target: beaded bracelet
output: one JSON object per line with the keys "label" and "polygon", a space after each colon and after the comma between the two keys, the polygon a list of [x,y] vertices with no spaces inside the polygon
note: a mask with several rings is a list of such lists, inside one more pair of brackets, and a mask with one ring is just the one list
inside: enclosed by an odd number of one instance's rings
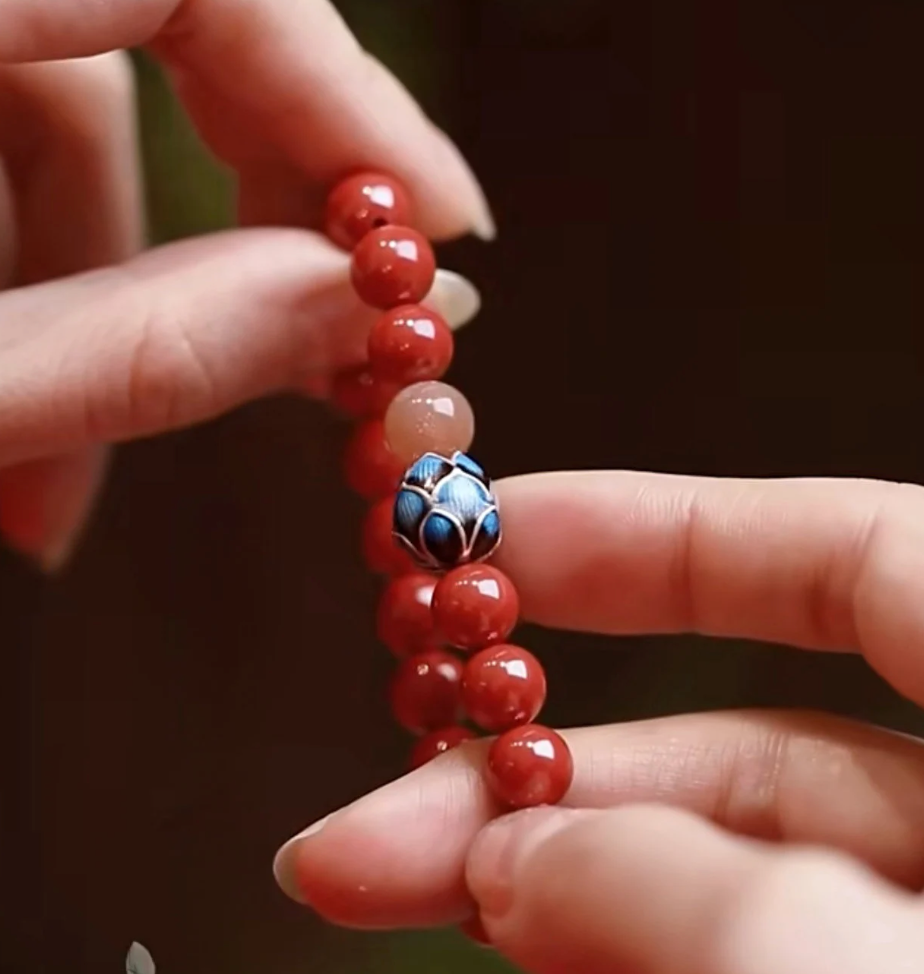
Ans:
{"label": "beaded bracelet", "polygon": [[[434,283],[435,259],[430,243],[410,225],[409,195],[393,178],[372,172],[347,177],[329,194],[325,229],[334,243],[352,252],[351,281],[361,301],[384,312],[369,332],[368,364],[337,375],[332,395],[337,406],[360,421],[345,450],[345,476],[350,487],[372,503],[363,526],[363,550],[370,569],[388,577],[377,611],[377,633],[399,661],[390,689],[391,709],[399,724],[420,737],[412,752],[411,767],[417,767],[477,735],[460,721],[464,718],[495,737],[486,761],[486,781],[498,803],[512,809],[559,802],[574,776],[572,758],[566,743],[555,731],[533,723],[546,699],[546,678],[540,662],[527,650],[506,642],[519,617],[519,596],[510,578],[486,562],[499,546],[502,533],[497,501],[485,472],[467,453],[474,435],[474,415],[464,395],[440,380],[451,363],[455,340],[441,316],[420,305]],[[464,663],[446,647],[470,655]]]}

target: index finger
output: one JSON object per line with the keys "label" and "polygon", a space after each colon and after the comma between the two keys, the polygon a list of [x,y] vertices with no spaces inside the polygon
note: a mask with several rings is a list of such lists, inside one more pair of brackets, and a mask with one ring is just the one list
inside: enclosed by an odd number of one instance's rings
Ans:
{"label": "index finger", "polygon": [[81,57],[113,49],[147,45],[171,67],[186,100],[215,151],[235,166],[256,165],[278,153],[312,180],[327,185],[354,168],[385,169],[404,182],[414,197],[420,230],[437,238],[471,231],[489,239],[494,229],[480,188],[456,147],[427,119],[397,79],[364,52],[328,0],[73,0],[6,0],[0,44],[0,61],[10,62]]}
{"label": "index finger", "polygon": [[503,509],[505,540],[497,562],[516,580],[526,617],[552,627],[619,634],[693,631],[714,635],[752,638],[818,650],[858,651],[900,691],[919,703],[924,702],[924,497],[921,487],[869,481],[831,480],[745,481],[620,472],[536,474],[497,485]]}

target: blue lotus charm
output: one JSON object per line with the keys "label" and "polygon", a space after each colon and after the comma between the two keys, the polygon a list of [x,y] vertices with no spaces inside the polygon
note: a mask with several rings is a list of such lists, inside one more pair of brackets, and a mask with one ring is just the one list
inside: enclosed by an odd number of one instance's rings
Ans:
{"label": "blue lotus charm", "polygon": [[466,563],[481,561],[491,555],[501,541],[501,527],[497,503],[488,479],[481,467],[465,454],[457,451],[449,459],[434,453],[426,453],[408,469],[399,487],[394,509],[393,532],[396,539],[423,568],[445,571]]}

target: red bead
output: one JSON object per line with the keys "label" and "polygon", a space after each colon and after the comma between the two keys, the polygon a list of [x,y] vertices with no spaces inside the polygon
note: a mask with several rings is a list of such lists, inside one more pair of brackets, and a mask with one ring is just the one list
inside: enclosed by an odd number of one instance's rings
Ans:
{"label": "red bead", "polygon": [[362,529],[362,547],[365,561],[371,571],[379,574],[392,575],[413,571],[416,566],[410,555],[395,540],[392,533],[394,496],[386,496],[372,505],[367,512]]}
{"label": "red bead", "polygon": [[356,428],[346,447],[344,458],[345,477],[349,487],[366,499],[373,500],[394,492],[404,472],[404,465],[392,452],[386,440],[382,420],[373,419],[365,422]]}
{"label": "red bead", "polygon": [[451,571],[441,579],[434,594],[433,611],[437,627],[448,643],[458,648],[471,650],[503,642],[513,630],[519,616],[519,598],[515,587],[508,577],[496,568],[480,564],[462,566]]}
{"label": "red bead", "polygon": [[457,658],[442,650],[430,650],[407,658],[400,663],[390,688],[392,711],[398,723],[411,732],[421,734],[450,725],[458,719],[460,708],[460,692],[462,665]]}
{"label": "red bead", "polygon": [[411,217],[411,206],[409,196],[400,184],[390,177],[376,173],[360,173],[345,179],[337,185],[328,197],[325,218],[325,231],[336,244],[350,251],[370,230],[390,224],[407,224]]}
{"label": "red bead", "polygon": [[383,416],[392,401],[402,387],[400,384],[385,380],[372,374],[368,366],[364,365],[343,370],[334,377],[331,393],[331,399],[336,408],[351,418],[370,418]]}
{"label": "red bead", "polygon": [[442,377],[451,363],[454,347],[452,331],[441,316],[418,305],[402,305],[384,314],[375,324],[370,332],[368,344],[370,366],[374,374],[384,380],[404,385]]}
{"label": "red bead", "polygon": [[466,713],[473,722],[488,732],[497,733],[531,722],[538,714],[544,704],[546,695],[546,679],[542,665],[531,653],[517,646],[505,644],[481,650],[469,660],[464,669],[462,689],[462,700]]}
{"label": "red bead", "polygon": [[387,226],[368,232],[356,246],[353,253],[352,268],[353,285],[360,298],[369,305],[383,309],[393,308],[402,304],[420,302],[429,292],[435,276],[435,257],[427,239],[411,228]]}
{"label": "red bead", "polygon": [[420,571],[392,578],[383,590],[379,600],[377,612],[377,637],[397,656],[401,657],[439,647],[440,641],[434,629],[431,608],[431,604],[435,581],[431,576]]}
{"label": "red bead", "polygon": [[411,753],[410,764],[411,769],[415,769],[427,763],[442,754],[453,749],[464,742],[476,738],[474,732],[462,726],[455,725],[431,732],[419,740]]}
{"label": "red bead", "polygon": [[552,730],[536,724],[528,724],[506,732],[496,739],[490,748],[487,761],[487,780],[494,797],[505,806],[514,809],[558,803],[568,791],[573,778],[573,760],[569,749],[562,737]]}

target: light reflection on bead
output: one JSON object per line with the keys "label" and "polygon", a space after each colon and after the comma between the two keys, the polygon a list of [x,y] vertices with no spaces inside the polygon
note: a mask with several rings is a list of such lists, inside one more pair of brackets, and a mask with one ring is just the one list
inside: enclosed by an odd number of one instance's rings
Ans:
{"label": "light reflection on bead", "polygon": [[400,725],[415,734],[423,734],[453,724],[459,716],[462,666],[458,659],[442,650],[431,650],[416,654],[402,661],[394,675],[390,689],[390,698],[393,715]]}
{"label": "light reflection on bead", "polygon": [[425,381],[409,386],[398,393],[389,406],[384,419],[387,439],[394,453],[408,465],[428,452],[450,455],[455,451],[466,452],[474,438],[474,415],[468,400],[454,387],[439,381]]}
{"label": "light reflection on bead", "polygon": [[423,765],[463,743],[476,737],[475,733],[464,726],[454,725],[435,731],[431,732],[419,740],[412,752],[410,760],[411,769],[415,769]]}
{"label": "light reflection on bead", "polygon": [[448,643],[460,649],[471,651],[504,642],[517,623],[519,612],[519,599],[516,588],[508,577],[498,569],[488,565],[464,565],[453,570],[440,580],[434,593],[432,607],[435,624]]}
{"label": "light reflection on bead", "polygon": [[334,377],[331,392],[331,399],[335,407],[348,417],[360,419],[383,416],[394,397],[401,390],[401,385],[373,374],[367,365],[344,369]]}
{"label": "light reflection on bead", "polygon": [[492,733],[502,732],[534,720],[544,704],[546,695],[546,680],[543,667],[533,655],[521,647],[507,644],[487,648],[474,655],[467,663],[463,674],[462,699],[467,716],[482,729]]}
{"label": "light reflection on bead", "polygon": [[493,794],[498,801],[512,809],[532,807],[545,804],[557,804],[567,793],[573,778],[573,760],[568,746],[562,737],[554,731],[536,724],[527,724],[508,731],[497,738],[490,747],[487,762],[487,780]]}
{"label": "light reflection on bead", "polygon": [[365,172],[348,177],[336,186],[328,198],[325,216],[325,228],[329,237],[341,247],[350,250],[371,230],[389,224],[403,224],[409,221],[411,210],[408,194],[396,180],[384,174]]}
{"label": "light reflection on bead", "polygon": [[416,572],[394,577],[385,587],[380,595],[376,619],[376,628],[379,639],[399,658],[439,647],[440,641],[434,629],[431,608],[432,597],[436,582],[429,574]]}
{"label": "light reflection on bead", "polygon": [[496,500],[485,473],[470,457],[457,451],[448,457],[428,452],[409,468],[401,481],[395,501],[393,523],[395,536],[421,566],[432,570],[447,571],[460,565],[481,561],[492,554],[501,541],[501,524]]}
{"label": "light reflection on bead", "polygon": [[439,379],[446,371],[452,359],[454,344],[452,332],[448,324],[439,314],[418,305],[403,305],[383,314],[373,326],[368,339],[368,349],[370,366],[374,374],[385,381],[403,386],[419,381]]}
{"label": "light reflection on bead", "polygon": [[351,278],[354,288],[362,301],[374,307],[384,309],[421,301],[431,289],[435,274],[435,260],[432,249],[426,238],[411,228],[387,226],[371,230],[360,240],[353,251],[351,270]]}

